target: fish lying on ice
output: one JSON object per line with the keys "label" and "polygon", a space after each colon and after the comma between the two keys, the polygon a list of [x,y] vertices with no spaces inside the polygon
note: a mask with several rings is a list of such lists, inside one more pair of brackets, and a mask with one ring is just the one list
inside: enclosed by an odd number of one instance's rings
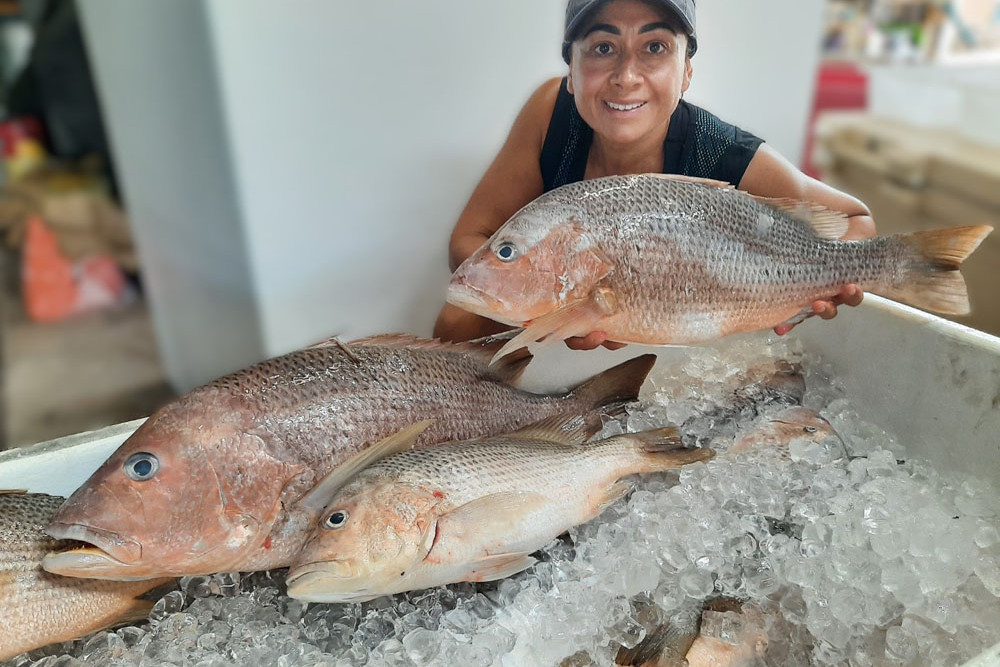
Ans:
{"label": "fish lying on ice", "polygon": [[[764,614],[758,607],[727,598],[718,598],[700,602],[692,601],[656,627],[635,648],[619,650],[615,661],[617,665],[633,667],[756,667],[764,665],[768,643]],[[714,636],[703,627],[707,615],[725,616],[733,627],[726,637]]]}
{"label": "fish lying on ice", "polygon": [[154,603],[135,598],[169,581],[165,579],[136,582],[115,582],[61,577],[44,571],[41,562],[46,553],[69,546],[46,535],[44,529],[64,499],[50,495],[0,491],[0,661],[30,650],[54,643],[71,640],[118,624],[145,619]]}
{"label": "fish lying on ice", "polygon": [[658,345],[703,343],[734,333],[763,330],[802,318],[813,301],[832,297],[848,284],[939,313],[960,315],[969,311],[966,286],[958,267],[993,229],[986,226],[959,227],[855,241],[837,241],[848,228],[845,215],[796,201],[758,198],[720,182],[679,176],[649,174],[600,178],[569,184],[545,194],[522,208],[456,270],[449,285],[447,301],[466,310],[508,324],[528,327],[505,346],[498,356],[543,338],[551,342],[601,329],[610,340]]}
{"label": "fish lying on ice", "polygon": [[509,434],[406,451],[406,447],[426,424],[410,427],[377,446],[388,456],[374,463],[346,464],[328,475],[304,501],[325,505],[314,532],[296,559],[287,579],[289,596],[309,601],[362,601],[389,594],[464,581],[487,581],[509,576],[534,564],[531,554],[571,527],[590,520],[632,488],[620,478],[633,474],[666,470],[713,457],[711,449],[685,449],[674,427],[618,436],[586,445],[587,429],[579,418],[551,418]]}
{"label": "fish lying on ice", "polygon": [[777,450],[783,458],[787,459],[791,445],[795,442],[809,442],[826,450],[831,460],[846,457],[846,450],[842,439],[829,422],[814,410],[800,406],[787,408],[773,415],[769,419],[738,435],[726,454],[736,454],[766,447]]}
{"label": "fish lying on ice", "polygon": [[156,412],[69,498],[48,527],[50,536],[87,543],[83,548],[51,555],[43,561],[46,571],[69,576],[129,579],[271,569],[287,566],[303,543],[314,516],[295,504],[324,474],[362,448],[417,420],[437,420],[420,438],[420,444],[504,432],[553,414],[587,414],[592,424],[634,399],[655,359],[651,354],[629,360],[560,395],[539,395],[511,387],[530,359],[530,355],[489,370],[489,361],[503,342],[488,339],[470,343],[445,343],[389,334],[347,344],[332,341],[266,361],[191,391]]}

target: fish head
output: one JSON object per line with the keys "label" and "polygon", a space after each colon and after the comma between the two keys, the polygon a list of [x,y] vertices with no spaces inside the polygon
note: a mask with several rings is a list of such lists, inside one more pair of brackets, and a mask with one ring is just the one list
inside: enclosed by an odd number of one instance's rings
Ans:
{"label": "fish head", "polygon": [[578,213],[563,206],[529,204],[498,230],[488,242],[460,265],[451,278],[447,295],[448,302],[468,311],[512,325],[518,326],[561,308],[565,304],[586,297],[612,269],[612,264],[578,221]]}
{"label": "fish head", "polygon": [[348,486],[322,512],[309,539],[296,558],[287,577],[288,593],[293,597],[308,601],[360,601],[395,591],[395,587],[406,574],[421,563],[430,551],[436,538],[439,497],[425,489],[391,483],[381,483],[352,492]]}
{"label": "fish head", "polygon": [[829,422],[815,411],[801,406],[782,409],[738,439],[729,450],[735,453],[762,447],[773,447],[785,456],[793,442],[811,442],[822,446],[828,450],[833,458],[838,458],[845,453],[843,441]]}
{"label": "fish head", "polygon": [[241,431],[233,421],[191,406],[167,406],[144,423],[58,510],[46,531],[54,538],[85,542],[85,547],[47,555],[42,567],[58,575],[119,580],[202,574],[239,569],[240,559],[266,539],[279,509],[281,488],[296,471],[274,459],[260,445],[260,437]]}

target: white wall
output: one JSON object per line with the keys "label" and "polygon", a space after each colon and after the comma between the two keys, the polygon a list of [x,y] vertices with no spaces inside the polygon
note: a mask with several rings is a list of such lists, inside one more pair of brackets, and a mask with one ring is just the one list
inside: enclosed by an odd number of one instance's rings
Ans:
{"label": "white wall", "polygon": [[[446,242],[454,220],[504,137],[518,108],[541,81],[566,70],[559,56],[565,0],[446,0],[363,2],[328,0],[207,0],[201,4],[155,0],[80,0],[118,161],[151,287],[151,300],[171,379],[182,388],[235,367],[236,358],[275,355],[333,333],[354,336],[385,331],[429,333],[447,283]],[[818,50],[822,0],[758,0],[754,2],[699,1],[699,47],[689,99],[763,137],[796,162],[800,152]],[[220,331],[230,331],[228,353],[209,360],[197,348],[217,349]],[[163,125],[180,108],[188,111],[183,124]],[[192,153],[203,158],[192,171]]]}
{"label": "white wall", "polygon": [[139,253],[162,360],[173,384],[183,390],[265,356],[245,239],[248,233],[233,186],[225,119],[222,115],[214,62],[202,4],[195,2],[118,2],[114,0],[86,0],[78,4],[119,177]]}

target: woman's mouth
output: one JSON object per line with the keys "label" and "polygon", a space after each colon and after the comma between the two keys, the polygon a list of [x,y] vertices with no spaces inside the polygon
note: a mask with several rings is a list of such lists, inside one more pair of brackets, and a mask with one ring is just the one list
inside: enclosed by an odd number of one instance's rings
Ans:
{"label": "woman's mouth", "polygon": [[620,103],[608,101],[604,101],[604,104],[613,111],[622,112],[629,112],[634,111],[646,105],[646,102]]}

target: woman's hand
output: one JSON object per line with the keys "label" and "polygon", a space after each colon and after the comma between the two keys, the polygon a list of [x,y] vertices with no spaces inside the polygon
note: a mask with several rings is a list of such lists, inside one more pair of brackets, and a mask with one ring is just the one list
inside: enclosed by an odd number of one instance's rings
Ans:
{"label": "woman's hand", "polygon": [[[839,293],[829,300],[819,300],[812,303],[812,311],[808,316],[818,315],[823,319],[831,319],[837,315],[837,305],[858,306],[863,300],[863,291],[856,285],[850,284],[843,287]],[[784,335],[793,329],[796,324],[784,323],[774,327],[774,332],[779,335]]]}
{"label": "woman's hand", "polygon": [[607,340],[607,334],[602,331],[596,331],[584,336],[579,336],[566,339],[565,343],[570,349],[577,350],[591,350],[602,345],[608,349],[613,350],[620,349],[627,344]]}

